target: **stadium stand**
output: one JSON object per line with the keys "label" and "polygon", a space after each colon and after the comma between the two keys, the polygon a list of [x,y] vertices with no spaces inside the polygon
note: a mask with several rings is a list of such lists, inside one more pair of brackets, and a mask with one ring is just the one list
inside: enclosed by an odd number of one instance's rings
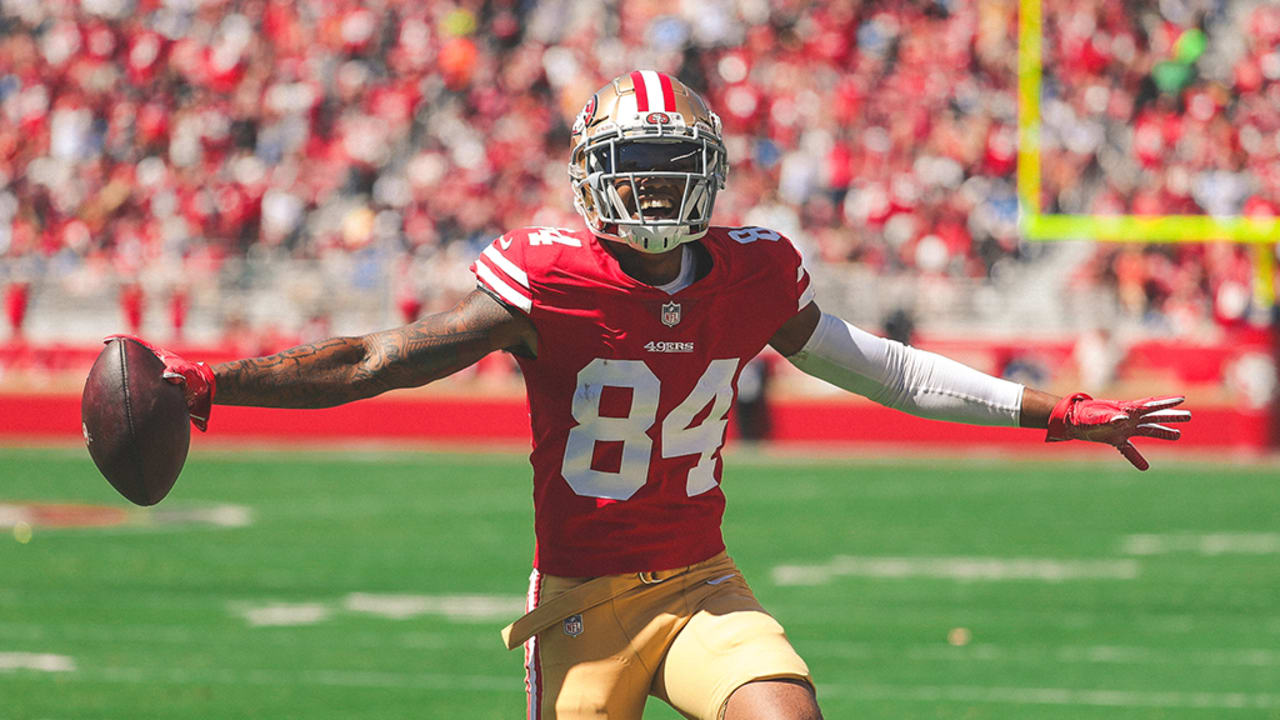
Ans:
{"label": "stadium stand", "polygon": [[[389,325],[447,305],[471,284],[465,265],[503,227],[576,224],[565,177],[568,126],[581,98],[624,68],[652,65],[706,90],[725,120],[733,170],[716,215],[723,224],[765,224],[788,233],[807,251],[824,304],[871,328],[902,311],[914,317],[919,340],[985,337],[983,368],[1052,373],[1059,363],[1000,355],[999,342],[1036,337],[1051,346],[1079,333],[1095,342],[1104,326],[1110,353],[1179,336],[1206,345],[1237,342],[1267,354],[1257,332],[1271,310],[1253,303],[1253,268],[1245,248],[1224,244],[1148,247],[1028,243],[1019,237],[1013,172],[1016,158],[1016,4],[950,0],[896,3],[628,2],[355,2],[351,0],[88,0],[59,3],[5,0],[0,8],[0,246],[10,341],[84,342],[108,327],[250,353],[325,334]],[[1116,3],[1046,1],[1045,205],[1066,212],[1276,214],[1280,175],[1280,7],[1254,0]],[[1269,393],[1264,370],[1254,370],[1249,396]]]}

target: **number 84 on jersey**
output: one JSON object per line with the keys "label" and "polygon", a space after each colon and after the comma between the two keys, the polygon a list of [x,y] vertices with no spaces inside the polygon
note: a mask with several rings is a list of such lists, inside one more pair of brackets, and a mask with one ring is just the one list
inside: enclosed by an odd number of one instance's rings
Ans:
{"label": "number 84 on jersey", "polygon": [[[569,432],[561,473],[575,494],[583,496],[626,501],[646,484],[653,456],[651,429],[660,422],[661,456],[664,460],[697,454],[698,461],[687,475],[686,492],[691,497],[708,491],[716,486],[714,454],[723,446],[728,413],[734,396],[732,384],[740,362],[737,358],[712,360],[686,398],[659,420],[658,416],[661,382],[644,361],[597,358],[586,365],[578,374],[571,410],[576,426]],[[628,389],[632,392],[629,413],[620,417],[602,415],[600,403],[604,387]],[[617,471],[600,470],[591,467],[597,442],[621,443],[621,460]],[[694,420],[710,404],[711,409],[700,423],[692,425]]]}

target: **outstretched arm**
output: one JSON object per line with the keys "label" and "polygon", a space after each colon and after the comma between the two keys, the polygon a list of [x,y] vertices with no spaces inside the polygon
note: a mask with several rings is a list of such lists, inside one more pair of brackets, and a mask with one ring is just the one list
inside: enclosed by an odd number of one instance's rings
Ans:
{"label": "outstretched arm", "polygon": [[449,310],[401,327],[357,337],[337,337],[263,357],[224,363],[211,367],[201,362],[192,362],[136,337],[164,362],[164,377],[170,382],[183,386],[191,422],[202,431],[206,429],[211,403],[286,408],[323,408],[370,397],[391,389],[422,385],[467,367],[494,350],[504,349],[537,354],[537,335],[529,319],[477,289]]}
{"label": "outstretched arm", "polygon": [[1050,417],[1055,407],[1062,399],[1058,396],[1030,388],[1024,388],[1020,410],[1019,421],[1019,427],[1044,429],[1048,427]]}
{"label": "outstretched arm", "polygon": [[475,290],[449,311],[435,314],[404,326],[356,337],[337,337],[289,349],[273,355],[218,364],[212,368],[216,381],[214,400],[217,404],[299,408],[322,408],[367,398],[391,389],[419,386],[444,377],[473,364],[493,350],[522,348],[536,352],[536,335],[528,318],[507,308],[482,291]]}
{"label": "outstretched arm", "polygon": [[834,316],[822,313],[813,302],[780,329],[772,344],[802,371],[889,407],[926,418],[984,425],[1018,426],[1024,387],[1020,385],[990,376],[937,354],[923,351],[867,333]]}
{"label": "outstretched arm", "polygon": [[1096,400],[1082,393],[1062,398],[990,376],[946,358],[871,335],[833,316],[825,315],[812,303],[782,326],[770,343],[800,370],[891,407],[927,418],[979,424],[1047,428],[1046,441],[1081,439],[1112,444],[1137,468],[1145,470],[1149,465],[1129,440],[1136,435],[1176,441],[1181,432],[1160,424],[1189,421],[1190,412],[1171,409],[1182,402],[1182,397],[1164,397],[1125,402]]}

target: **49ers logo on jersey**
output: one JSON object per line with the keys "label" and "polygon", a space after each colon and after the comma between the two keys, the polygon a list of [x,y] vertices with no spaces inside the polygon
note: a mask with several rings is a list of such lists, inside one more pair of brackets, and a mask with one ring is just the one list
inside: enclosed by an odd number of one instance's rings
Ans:
{"label": "49ers logo on jersey", "polygon": [[645,350],[649,352],[666,353],[692,353],[695,349],[695,342],[667,341],[650,341],[643,346]]}

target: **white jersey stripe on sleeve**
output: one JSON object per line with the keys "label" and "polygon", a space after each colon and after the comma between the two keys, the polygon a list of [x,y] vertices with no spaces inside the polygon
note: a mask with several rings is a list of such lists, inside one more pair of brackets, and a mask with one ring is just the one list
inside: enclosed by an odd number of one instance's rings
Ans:
{"label": "white jersey stripe on sleeve", "polygon": [[815,294],[812,278],[801,265],[798,269],[798,275],[797,284],[803,286],[799,297],[797,310],[802,309],[807,305],[814,300]]}
{"label": "white jersey stripe on sleeve", "polygon": [[652,70],[641,70],[640,72],[643,79],[644,88],[646,92],[648,105],[649,110],[663,110],[667,109],[664,104],[661,82],[657,72]]}
{"label": "white jersey stripe on sleeve", "polygon": [[475,264],[477,275],[481,282],[487,287],[495,292],[506,301],[526,312],[530,312],[532,304],[531,298],[517,290],[503,280],[478,257]]}
{"label": "white jersey stripe on sleeve", "polygon": [[511,279],[527,289],[529,286],[528,278],[526,272],[497,251],[493,245],[489,245],[481,254],[488,258]]}
{"label": "white jersey stripe on sleeve", "polygon": [[802,309],[810,303],[814,301],[815,293],[812,283],[810,283],[803,291],[798,301],[797,310]]}

